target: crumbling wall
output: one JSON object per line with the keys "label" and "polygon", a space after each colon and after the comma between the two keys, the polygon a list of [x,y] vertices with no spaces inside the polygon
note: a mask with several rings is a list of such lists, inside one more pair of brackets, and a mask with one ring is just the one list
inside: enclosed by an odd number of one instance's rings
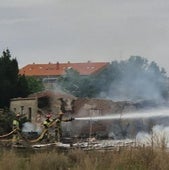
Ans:
{"label": "crumbling wall", "polygon": [[[126,138],[130,137],[131,138],[135,136],[140,131],[150,131],[153,125],[153,121],[150,119],[143,119],[137,118],[139,119],[129,119],[107,120],[97,120],[93,121],[87,120],[79,120],[72,122],[71,126],[72,130],[72,135],[76,136],[77,137],[83,137],[110,138],[114,138],[119,139]],[[96,99],[78,98],[74,103],[74,112],[73,116],[76,117],[88,117],[99,116],[110,115],[130,113],[140,111],[149,108],[154,107],[157,105],[154,103],[149,101],[145,101],[138,103],[131,102],[127,101],[123,101],[115,102],[110,100]]]}
{"label": "crumbling wall", "polygon": [[98,114],[101,115],[112,114],[129,112],[136,111],[134,110],[138,109],[135,103],[125,101],[115,102],[111,100],[97,99],[90,99],[84,98],[80,98],[76,100],[75,99],[74,106],[74,114],[77,116],[89,116],[91,110],[98,110]]}

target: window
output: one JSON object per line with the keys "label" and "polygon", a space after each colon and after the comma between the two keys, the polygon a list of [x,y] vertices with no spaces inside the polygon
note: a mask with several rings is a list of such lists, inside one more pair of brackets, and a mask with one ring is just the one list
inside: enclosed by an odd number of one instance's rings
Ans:
{"label": "window", "polygon": [[20,113],[21,115],[24,114],[24,106],[21,106],[21,112]]}

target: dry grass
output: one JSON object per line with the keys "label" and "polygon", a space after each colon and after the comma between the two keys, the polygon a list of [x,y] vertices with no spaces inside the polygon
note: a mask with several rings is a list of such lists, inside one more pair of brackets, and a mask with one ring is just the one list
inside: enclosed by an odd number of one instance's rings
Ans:
{"label": "dry grass", "polygon": [[131,149],[124,149],[118,152],[108,151],[101,152],[99,151],[88,151],[88,152],[80,150],[76,150],[65,152],[48,151],[30,154],[26,156],[24,156],[13,151],[5,151],[0,154],[0,170],[58,170],[82,170],[80,169],[87,170],[125,170],[169,170],[169,154],[166,150],[162,149],[157,149],[147,148],[143,148]]}

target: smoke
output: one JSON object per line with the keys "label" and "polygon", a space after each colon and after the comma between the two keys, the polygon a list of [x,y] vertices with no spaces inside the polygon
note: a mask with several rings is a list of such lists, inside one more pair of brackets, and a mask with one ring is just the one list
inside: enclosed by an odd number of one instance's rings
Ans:
{"label": "smoke", "polygon": [[162,100],[163,98],[161,94],[161,91],[154,82],[149,80],[145,77],[133,78],[128,79],[124,77],[121,80],[115,83],[112,83],[108,91],[108,98],[110,98],[114,100],[115,101],[125,100],[126,101],[131,100],[129,101],[144,100]]}
{"label": "smoke", "polygon": [[[108,84],[107,89],[103,88],[104,89],[100,94],[101,97],[111,99],[115,101],[130,101],[151,100],[159,100],[159,101],[163,100],[167,97],[168,93],[168,83],[167,76],[165,76],[165,71],[164,69],[160,69],[155,62],[151,62],[150,65],[147,60],[141,57],[137,56],[133,56],[128,59],[129,60],[118,62],[114,62],[110,65],[109,72],[106,73],[108,74],[106,77],[107,80],[106,85]],[[104,87],[105,83],[101,85]]]}
{"label": "smoke", "polygon": [[29,122],[27,122],[23,124],[22,132],[34,132],[41,133],[42,131],[41,127],[39,126],[37,126]]}
{"label": "smoke", "polygon": [[151,146],[164,147],[164,146],[169,147],[169,126],[166,126],[166,127],[162,125],[155,125],[157,126],[153,126],[152,131],[151,133],[141,132],[139,132],[136,136],[136,140],[138,143],[146,145]]}
{"label": "smoke", "polygon": [[150,134],[146,132],[139,132],[136,136],[136,140],[137,142],[142,144],[145,145],[151,145],[151,140],[152,138]]}

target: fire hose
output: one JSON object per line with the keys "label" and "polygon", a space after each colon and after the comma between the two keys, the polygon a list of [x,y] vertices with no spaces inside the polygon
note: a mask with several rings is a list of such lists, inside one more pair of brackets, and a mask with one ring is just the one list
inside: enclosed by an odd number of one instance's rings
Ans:
{"label": "fire hose", "polygon": [[[48,131],[48,129],[44,129],[40,136],[36,139],[32,140],[28,140],[30,141],[28,142],[35,143],[41,140],[41,138],[42,140],[44,136]],[[56,121],[55,119],[49,126],[48,128],[52,127]]]}
{"label": "fire hose", "polygon": [[43,139],[44,135],[45,135],[46,132],[47,134],[48,129],[44,129],[44,130],[38,138],[31,140],[28,139],[19,132],[19,134],[23,140],[24,140],[29,143],[34,143],[38,142]]}
{"label": "fire hose", "polygon": [[[30,140],[23,136],[21,132],[16,128],[17,129],[12,130],[10,133],[3,135],[0,136],[0,138],[4,138],[9,136],[16,132],[17,132],[22,139],[29,143],[34,143],[38,142],[43,139],[44,135],[48,132],[48,129],[44,129],[43,131],[37,139]],[[47,127],[49,128],[53,126],[56,121],[56,119]]]}
{"label": "fire hose", "polygon": [[13,134],[13,133],[17,131],[17,129],[14,129],[14,130],[7,134],[1,135],[0,138],[4,138],[9,136]]}
{"label": "fire hose", "polygon": [[44,129],[44,130],[38,138],[33,140],[29,140],[23,136],[20,132],[20,131],[17,130],[19,129],[15,129],[13,130],[7,134],[1,135],[0,138],[4,138],[9,136],[16,132],[18,133],[20,137],[24,139],[26,141],[30,143],[35,143],[41,140],[41,138],[42,140],[45,134],[48,130],[49,129]]}

